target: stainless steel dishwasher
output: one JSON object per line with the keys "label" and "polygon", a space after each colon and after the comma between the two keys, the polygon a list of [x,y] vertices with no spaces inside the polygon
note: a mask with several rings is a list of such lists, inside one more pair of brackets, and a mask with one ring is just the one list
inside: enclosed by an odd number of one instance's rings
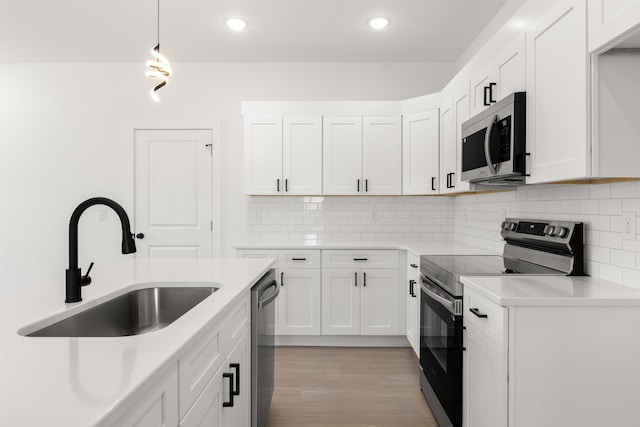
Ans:
{"label": "stainless steel dishwasher", "polygon": [[252,380],[251,385],[252,427],[264,427],[269,413],[274,387],[274,347],[275,325],[275,301],[280,291],[276,278],[274,269],[270,269],[252,288],[251,302],[252,306],[251,321],[251,343],[252,347],[251,354],[251,370]]}

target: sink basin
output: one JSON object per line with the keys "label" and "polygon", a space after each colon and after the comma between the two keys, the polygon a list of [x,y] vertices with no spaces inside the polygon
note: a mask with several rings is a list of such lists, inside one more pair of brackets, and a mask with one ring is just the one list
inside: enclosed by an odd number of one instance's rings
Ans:
{"label": "sink basin", "polygon": [[35,331],[26,335],[33,337],[113,337],[137,335],[155,331],[168,326],[217,290],[215,287],[154,287],[131,291],[100,304],[87,310]]}

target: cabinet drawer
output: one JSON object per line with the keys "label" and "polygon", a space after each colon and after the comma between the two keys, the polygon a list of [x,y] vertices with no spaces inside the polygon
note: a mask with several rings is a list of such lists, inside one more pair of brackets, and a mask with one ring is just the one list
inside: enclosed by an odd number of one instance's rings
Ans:
{"label": "cabinet drawer", "polygon": [[291,268],[320,268],[321,262],[320,250],[278,250],[278,268],[282,269]]}
{"label": "cabinet drawer", "polygon": [[197,336],[194,345],[190,346],[185,355],[181,357],[178,364],[179,368],[179,384],[180,418],[182,419],[200,394],[214,375],[215,372],[221,367],[230,346],[227,341],[229,332],[224,328],[225,323],[223,317],[221,317],[208,332]]}
{"label": "cabinet drawer", "polygon": [[502,350],[507,350],[508,324],[508,309],[493,302],[471,289],[465,287],[464,294],[464,308],[463,317],[481,333],[485,336],[497,347]]}
{"label": "cabinet drawer", "polygon": [[236,258],[271,258],[278,259],[278,250],[265,250],[243,249],[237,249],[236,252]]}
{"label": "cabinet drawer", "polygon": [[399,262],[398,250],[322,250],[322,268],[398,268]]}

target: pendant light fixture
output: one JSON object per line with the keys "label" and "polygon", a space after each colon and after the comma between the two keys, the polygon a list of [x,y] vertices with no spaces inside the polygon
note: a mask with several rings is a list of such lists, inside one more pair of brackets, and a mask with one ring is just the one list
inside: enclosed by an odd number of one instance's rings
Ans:
{"label": "pendant light fixture", "polygon": [[146,66],[150,69],[146,71],[146,76],[155,79],[159,79],[160,83],[151,89],[151,96],[154,101],[159,102],[159,98],[156,92],[169,82],[169,77],[172,73],[168,59],[160,53],[160,45],[159,41],[160,27],[160,0],[157,0],[157,45],[150,50],[155,60],[150,60],[146,62]]}

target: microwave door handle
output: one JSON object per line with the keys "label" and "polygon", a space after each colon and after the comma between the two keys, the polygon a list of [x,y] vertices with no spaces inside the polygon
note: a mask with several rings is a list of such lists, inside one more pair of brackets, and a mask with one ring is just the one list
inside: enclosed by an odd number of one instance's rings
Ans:
{"label": "microwave door handle", "polygon": [[491,158],[490,145],[491,134],[494,125],[499,119],[498,115],[492,116],[485,135],[484,147],[486,162],[487,160],[487,165],[492,175],[497,175],[497,169],[493,162]]}

